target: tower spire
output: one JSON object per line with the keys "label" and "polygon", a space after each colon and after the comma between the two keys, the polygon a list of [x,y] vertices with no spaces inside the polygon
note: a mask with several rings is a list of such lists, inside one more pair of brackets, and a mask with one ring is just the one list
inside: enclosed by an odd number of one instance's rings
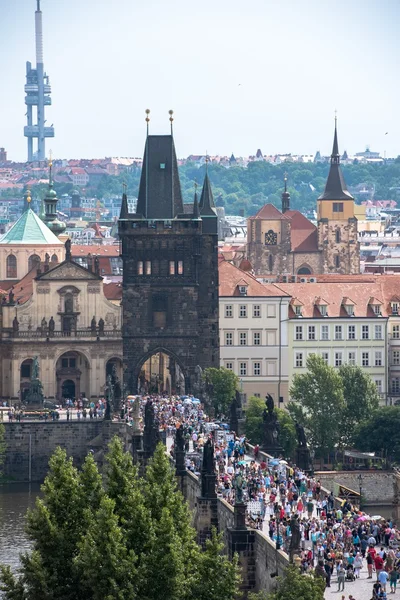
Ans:
{"label": "tower spire", "polygon": [[196,179],[194,183],[195,189],[194,195],[193,212],[193,219],[197,220],[200,219],[200,215],[198,199],[197,188],[197,183]]}
{"label": "tower spire", "polygon": [[52,232],[57,236],[64,232],[66,228],[66,224],[58,220],[57,213],[57,205],[58,201],[57,194],[54,188],[52,169],[53,168],[52,153],[50,153],[48,165],[49,169],[49,183],[48,190],[44,199],[44,216],[40,215],[42,219]]}
{"label": "tower spire", "polygon": [[169,110],[169,113],[170,117],[169,117],[171,132],[171,136],[173,136],[173,122],[174,120],[173,115],[174,111],[173,110]]}
{"label": "tower spire", "polygon": [[123,184],[123,190],[121,207],[120,212],[120,219],[125,219],[128,217],[129,213],[127,197],[126,190],[127,190],[127,186],[125,182]]}
{"label": "tower spire", "polygon": [[284,178],[284,191],[282,194],[282,211],[283,215],[286,211],[290,210],[290,195],[288,191],[287,190],[287,182],[288,176],[286,172],[285,171]]}
{"label": "tower spire", "polygon": [[335,113],[335,123],[333,145],[330,163],[330,168],[324,192],[317,200],[355,200],[348,191],[341,169],[340,162],[340,158],[338,142],[337,125],[337,117]]}

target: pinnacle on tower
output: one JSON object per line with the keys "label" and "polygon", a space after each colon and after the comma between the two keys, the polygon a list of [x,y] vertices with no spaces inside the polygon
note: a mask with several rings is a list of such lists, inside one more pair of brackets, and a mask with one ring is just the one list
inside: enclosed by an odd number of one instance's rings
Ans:
{"label": "pinnacle on tower", "polygon": [[57,205],[58,201],[57,194],[54,188],[52,172],[53,163],[50,157],[49,164],[49,188],[44,199],[45,210],[45,214],[43,220],[52,232],[57,236],[64,232],[66,228],[66,224],[58,220],[57,215]]}
{"label": "pinnacle on tower", "polygon": [[193,208],[193,219],[196,220],[200,219],[200,213],[198,200],[197,189],[197,183],[195,186],[195,190]]}
{"label": "pinnacle on tower", "polygon": [[337,127],[337,120],[335,116],[335,123],[333,147],[330,162],[330,168],[324,192],[317,200],[355,200],[348,191],[342,172],[340,164],[340,158],[338,142]]}
{"label": "pinnacle on tower", "polygon": [[122,196],[122,200],[120,212],[120,219],[124,219],[128,217],[129,213],[127,197],[126,190],[126,186],[124,186],[124,191]]}
{"label": "pinnacle on tower", "polygon": [[199,204],[200,216],[203,222],[203,232],[216,234],[218,230],[218,218],[216,212],[210,181],[208,176],[208,172],[206,171],[201,195]]}
{"label": "pinnacle on tower", "polygon": [[290,210],[290,194],[287,190],[287,175],[285,172],[284,181],[284,191],[282,194],[282,211],[283,215],[286,211]]}

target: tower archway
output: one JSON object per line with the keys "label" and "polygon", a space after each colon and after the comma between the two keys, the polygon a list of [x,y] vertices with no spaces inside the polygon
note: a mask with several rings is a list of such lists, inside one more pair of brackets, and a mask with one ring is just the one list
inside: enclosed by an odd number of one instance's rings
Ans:
{"label": "tower archway", "polygon": [[163,348],[158,348],[152,352],[148,353],[140,362],[135,371],[132,375],[135,380],[131,382],[136,386],[136,392],[143,394],[160,394],[164,393],[181,395],[185,393],[186,386],[185,379],[185,374],[182,366],[177,358],[174,354]]}

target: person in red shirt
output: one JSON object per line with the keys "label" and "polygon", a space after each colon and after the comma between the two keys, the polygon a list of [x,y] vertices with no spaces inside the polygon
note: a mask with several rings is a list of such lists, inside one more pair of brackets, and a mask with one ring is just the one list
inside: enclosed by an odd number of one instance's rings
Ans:
{"label": "person in red shirt", "polygon": [[377,578],[377,582],[379,579],[379,575],[382,569],[383,569],[384,561],[382,557],[379,554],[375,556],[374,561],[376,572]]}

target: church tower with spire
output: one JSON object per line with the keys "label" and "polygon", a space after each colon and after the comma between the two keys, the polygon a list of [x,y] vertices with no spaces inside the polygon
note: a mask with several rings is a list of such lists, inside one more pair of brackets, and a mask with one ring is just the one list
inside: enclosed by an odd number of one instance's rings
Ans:
{"label": "church tower with spire", "polygon": [[[130,214],[125,192],[123,196],[118,226],[123,264],[123,335],[124,381],[129,393],[165,391],[169,392],[201,394],[203,383],[201,373],[206,367],[219,367],[218,288],[218,235],[217,218],[209,178],[206,174],[199,203],[196,190],[192,214],[184,212],[177,160],[172,129],[172,111],[170,111],[171,135],[147,135],[136,212]],[[146,111],[147,129],[149,122],[149,111]]]}
{"label": "church tower with spire", "polygon": [[324,192],[318,199],[317,205],[318,221],[318,245],[322,253],[322,272],[327,273],[356,274],[360,272],[360,255],[358,237],[357,217],[355,217],[354,200],[347,188],[341,169],[337,130],[337,121],[335,116],[334,139],[329,172]]}

